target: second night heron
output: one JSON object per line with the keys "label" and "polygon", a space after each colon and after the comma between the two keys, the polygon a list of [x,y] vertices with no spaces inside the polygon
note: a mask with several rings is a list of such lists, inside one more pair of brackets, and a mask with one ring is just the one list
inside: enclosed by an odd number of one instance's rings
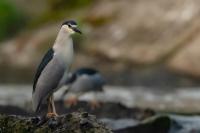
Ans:
{"label": "second night heron", "polygon": [[[79,69],[78,69],[72,73],[71,72],[68,76],[68,79],[66,80],[65,85],[68,86],[66,90],[61,97],[62,99],[68,93],[70,93],[71,94],[69,98],[64,102],[69,105],[69,106],[74,105],[77,103],[78,97],[85,93],[90,92],[103,92],[103,87],[106,83],[106,81],[104,77],[102,76],[100,72],[92,68],[81,68]],[[90,101],[92,108],[94,108],[99,105],[97,101],[96,98],[92,98],[94,99]]]}
{"label": "second night heron", "polygon": [[77,24],[75,21],[71,20],[69,21],[65,21],[62,25],[55,42],[52,48],[50,48],[46,54],[44,56],[39,66],[35,75],[33,87],[33,92],[32,96],[33,108],[36,113],[40,112],[41,105],[47,103],[48,105],[48,111],[47,115],[48,117],[55,116],[57,115],[53,99],[53,93],[64,84],[66,79],[68,75],[68,71],[72,63],[73,59],[73,43],[71,35],[76,32],[81,34],[81,31],[77,29]]}

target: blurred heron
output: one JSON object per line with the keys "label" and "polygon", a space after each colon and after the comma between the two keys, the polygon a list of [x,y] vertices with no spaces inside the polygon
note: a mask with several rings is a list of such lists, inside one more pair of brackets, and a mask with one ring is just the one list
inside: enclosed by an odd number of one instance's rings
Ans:
{"label": "blurred heron", "polygon": [[[77,97],[87,92],[102,92],[103,90],[103,86],[105,85],[106,81],[104,77],[96,70],[91,68],[82,68],[78,69],[72,73],[68,75],[68,79],[66,80],[65,85],[68,85],[68,89],[63,93],[62,97],[63,97],[69,92],[74,94],[73,97],[69,98],[70,99],[66,100],[67,104],[70,105],[76,104],[77,100]],[[96,103],[96,99],[93,99],[93,101],[91,101],[92,107],[94,107],[99,104],[98,103],[97,101]]]}
{"label": "blurred heron", "polygon": [[36,113],[39,113],[40,111],[41,104],[43,104],[47,103],[48,105],[48,110],[47,117],[56,116],[58,116],[57,115],[53,99],[53,93],[64,84],[68,76],[68,71],[72,63],[73,59],[73,41],[71,35],[76,32],[81,34],[81,32],[77,27],[77,23],[72,20],[68,20],[70,21],[65,21],[62,25],[55,42],[52,48],[50,48],[46,54],[44,56],[39,66],[35,75],[33,87],[32,100],[33,104],[33,108]]}

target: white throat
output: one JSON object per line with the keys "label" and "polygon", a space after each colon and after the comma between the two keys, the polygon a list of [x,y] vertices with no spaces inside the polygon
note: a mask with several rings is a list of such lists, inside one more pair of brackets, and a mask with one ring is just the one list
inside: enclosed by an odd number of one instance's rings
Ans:
{"label": "white throat", "polygon": [[67,32],[65,28],[62,27],[59,32],[58,34],[55,42],[53,48],[55,52],[58,52],[63,50],[63,46],[64,47],[67,45],[72,44],[72,39],[70,35],[71,34]]}
{"label": "white throat", "polygon": [[59,32],[55,42],[53,46],[54,52],[54,56],[59,56],[60,60],[61,59],[68,64],[72,62],[73,58],[73,45],[72,36],[71,38],[69,31],[68,33],[66,29],[62,27]]}

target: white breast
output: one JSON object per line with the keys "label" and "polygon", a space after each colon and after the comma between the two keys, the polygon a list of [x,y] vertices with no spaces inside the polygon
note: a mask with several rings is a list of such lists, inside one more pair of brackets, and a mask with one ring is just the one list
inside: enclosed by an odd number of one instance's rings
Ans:
{"label": "white breast", "polygon": [[64,45],[64,46],[60,53],[62,58],[63,58],[64,63],[68,65],[71,65],[73,60],[73,55],[74,53],[72,39],[69,43],[68,41],[68,44]]}
{"label": "white breast", "polygon": [[73,59],[73,44],[71,39],[69,40],[62,45],[58,45],[58,48],[57,46],[55,50],[55,54],[54,57],[55,55],[57,59],[59,59],[62,64],[65,68],[65,71],[63,76],[59,83],[58,88],[60,88],[64,83],[67,78],[68,72],[71,66]]}
{"label": "white breast", "polygon": [[54,52],[54,56],[58,59],[61,64],[65,69],[64,75],[63,76],[61,80],[60,81],[58,88],[63,84],[67,76],[68,72],[73,60],[73,43],[72,39],[70,35],[65,29],[66,28],[61,28],[61,29],[58,34],[57,38],[53,46]]}
{"label": "white breast", "polygon": [[55,54],[54,56],[56,56],[65,64],[63,65],[70,66],[71,66],[73,59],[73,53],[74,55],[73,47],[73,43],[71,38],[67,38],[69,39],[65,42],[62,42],[62,44],[55,45],[57,46],[55,48],[54,46]]}

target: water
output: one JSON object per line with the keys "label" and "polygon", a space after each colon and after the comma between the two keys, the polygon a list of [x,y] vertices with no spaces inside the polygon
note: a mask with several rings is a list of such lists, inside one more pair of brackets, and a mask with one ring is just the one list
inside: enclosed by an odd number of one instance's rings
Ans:
{"label": "water", "polygon": [[[151,108],[155,110],[162,111],[166,111],[184,113],[193,113],[200,112],[200,108],[199,104],[200,98],[200,89],[198,88],[179,88],[175,90],[168,91],[160,89],[161,90],[152,89],[154,88],[138,87],[135,86],[133,87],[107,86],[104,88],[104,92],[100,93],[86,93],[79,97],[79,100],[86,101],[88,101],[95,98],[96,99],[103,102],[107,102],[122,103],[122,104],[127,106],[128,107],[136,107],[134,106],[145,108]],[[14,85],[1,85],[0,88],[0,105],[13,105],[21,107],[26,107],[28,102],[29,103],[30,103],[32,98],[32,86],[30,85],[16,85],[12,84]],[[60,99],[63,92],[64,92],[65,88],[61,89],[55,93],[55,100],[56,100]]]}

